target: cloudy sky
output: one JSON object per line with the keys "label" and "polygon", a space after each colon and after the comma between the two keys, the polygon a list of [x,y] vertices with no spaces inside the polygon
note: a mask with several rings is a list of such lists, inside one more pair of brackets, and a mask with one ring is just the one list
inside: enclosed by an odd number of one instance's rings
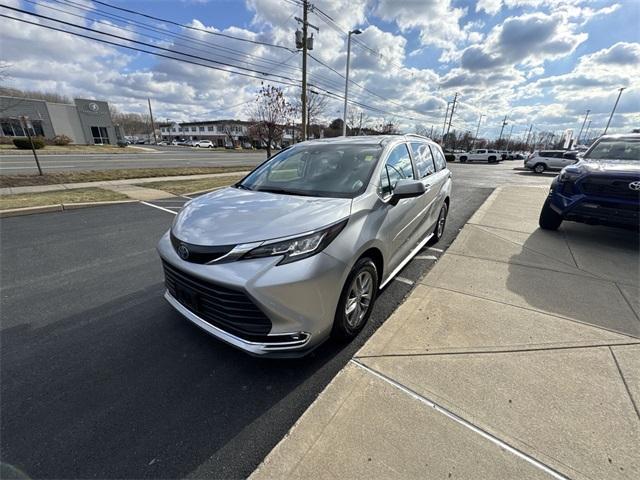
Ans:
{"label": "cloudy sky", "polygon": [[[458,93],[460,102],[453,118],[454,129],[474,131],[482,113],[481,137],[497,137],[504,115],[514,136],[525,135],[530,123],[536,131],[579,130],[587,108],[593,133],[603,130],[620,87],[625,88],[610,130],[627,131],[640,126],[640,0],[345,0],[315,0],[308,20],[317,27],[308,80],[316,91],[336,97],[343,95],[346,42],[344,31],[357,28],[362,30],[352,48],[350,98],[357,102],[372,121],[392,120],[408,132],[421,127],[441,133],[447,103]],[[5,64],[3,84],[24,89],[53,91],[71,96],[105,99],[123,111],[145,111],[147,96],[152,98],[157,119],[178,121],[236,117],[243,118],[262,80],[223,71],[233,70],[262,78],[269,83],[281,82],[291,98],[300,94],[301,56],[294,46],[294,33],[302,10],[299,0],[106,0],[101,4],[87,0],[0,0],[0,4],[62,20],[64,24],[0,7],[2,14],[202,64],[194,65],[106,44],[0,17],[0,59]],[[330,99],[326,120],[342,116],[341,101]],[[124,8],[192,27],[188,28],[108,7]]]}

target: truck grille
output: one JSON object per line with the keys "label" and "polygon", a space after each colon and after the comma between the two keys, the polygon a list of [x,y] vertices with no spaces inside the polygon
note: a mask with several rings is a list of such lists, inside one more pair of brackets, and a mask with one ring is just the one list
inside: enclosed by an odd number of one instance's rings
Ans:
{"label": "truck grille", "polygon": [[272,326],[271,322],[266,316],[251,300],[244,292],[204,281],[190,274],[186,273],[163,261],[166,287],[172,296],[183,305],[208,323],[247,340],[254,340],[269,333]]}
{"label": "truck grille", "polygon": [[590,176],[581,182],[580,187],[585,194],[596,195],[628,200],[636,200],[640,201],[640,191],[634,191],[629,188],[630,183],[639,179],[629,178],[592,177]]}

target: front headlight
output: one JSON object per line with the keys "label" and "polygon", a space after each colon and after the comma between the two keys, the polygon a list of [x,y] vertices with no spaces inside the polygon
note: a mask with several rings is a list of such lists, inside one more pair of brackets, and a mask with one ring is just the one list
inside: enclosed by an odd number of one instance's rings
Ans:
{"label": "front headlight", "polygon": [[562,170],[559,177],[559,182],[563,183],[568,182],[574,182],[579,178],[580,174],[580,172],[566,170]]}
{"label": "front headlight", "polygon": [[279,241],[264,244],[247,252],[242,258],[244,259],[270,257],[271,256],[284,256],[278,265],[286,264],[312,256],[320,252],[332,242],[347,224],[348,218],[324,229],[306,235]]}

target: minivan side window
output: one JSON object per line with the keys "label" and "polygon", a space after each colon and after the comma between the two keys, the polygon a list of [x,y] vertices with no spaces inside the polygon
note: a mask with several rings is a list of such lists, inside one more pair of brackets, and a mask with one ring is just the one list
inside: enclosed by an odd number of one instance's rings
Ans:
{"label": "minivan side window", "polygon": [[414,161],[419,179],[423,178],[436,172],[435,165],[431,151],[429,147],[426,143],[416,142],[411,144],[411,148],[413,155]]}
{"label": "minivan side window", "polygon": [[398,181],[402,179],[414,179],[412,164],[406,144],[400,144],[393,149],[389,155],[381,172],[380,181],[379,194],[383,197],[390,195],[393,191]]}
{"label": "minivan side window", "polygon": [[448,167],[447,166],[446,160],[441,150],[437,146],[433,145],[431,147],[436,167],[436,170],[440,171]]}

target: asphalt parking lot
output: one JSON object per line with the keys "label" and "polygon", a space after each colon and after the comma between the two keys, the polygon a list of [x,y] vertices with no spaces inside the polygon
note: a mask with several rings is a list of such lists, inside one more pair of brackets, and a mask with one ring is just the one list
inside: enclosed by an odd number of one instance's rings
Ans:
{"label": "asphalt parking lot", "polygon": [[164,290],[160,263],[155,251],[155,243],[171,223],[183,200],[157,201],[150,204],[129,204],[4,219],[0,220],[2,335],[1,434],[2,461],[12,464],[34,478],[172,478],[185,477],[236,478],[248,476],[360,346],[383,323],[452,241],[464,224],[497,185],[504,183],[549,184],[553,175],[539,176],[513,170],[513,163],[497,165],[452,165],[456,181],[446,235],[438,245],[425,248],[381,294],[366,329],[349,345],[327,342],[306,358],[292,361],[256,359],[222,344],[182,319],[161,297]]}

